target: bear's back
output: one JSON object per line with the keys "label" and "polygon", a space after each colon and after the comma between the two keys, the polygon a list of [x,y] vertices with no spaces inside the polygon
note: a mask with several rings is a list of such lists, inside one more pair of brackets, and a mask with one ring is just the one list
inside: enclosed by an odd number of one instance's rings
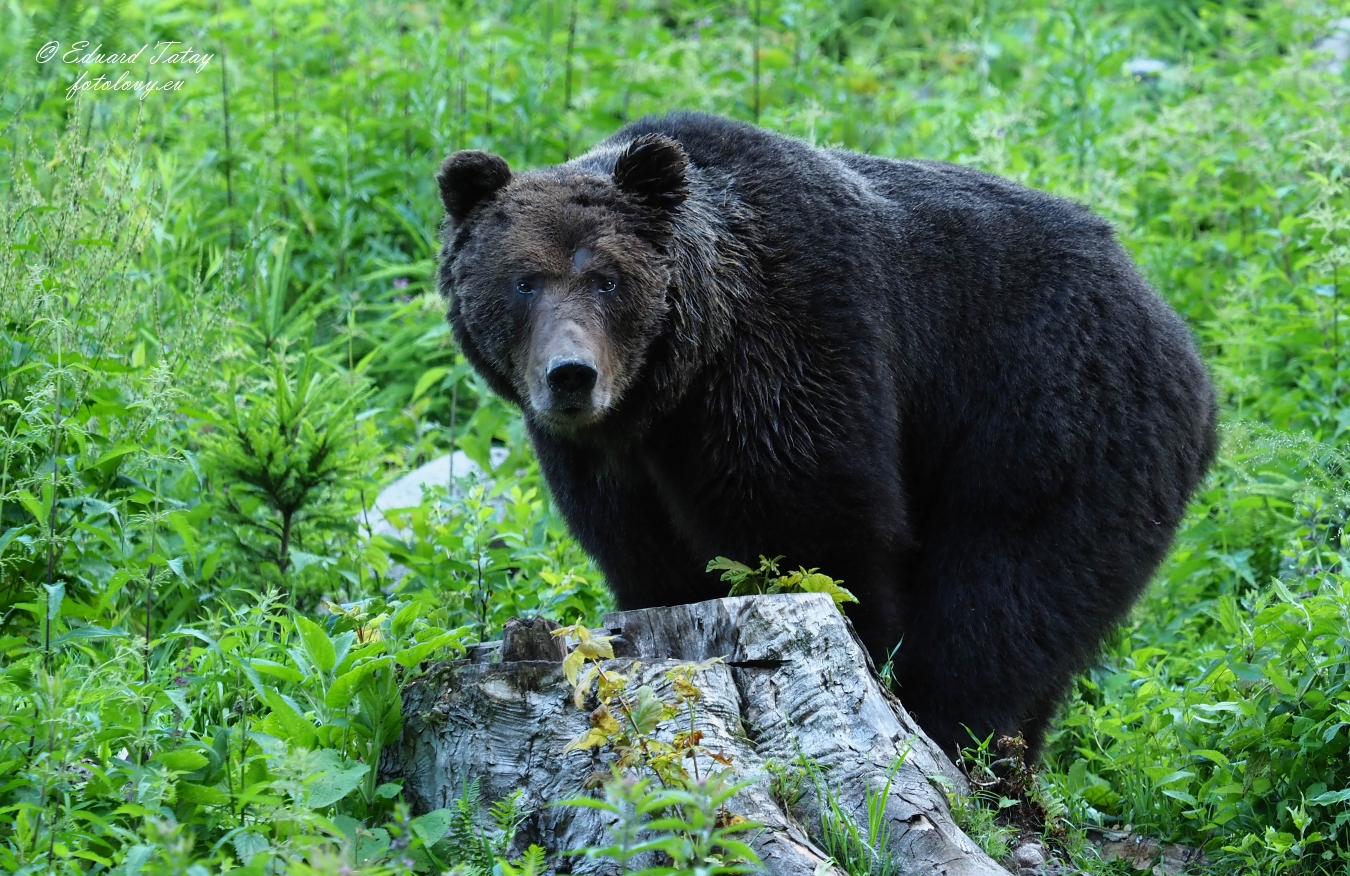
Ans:
{"label": "bear's back", "polygon": [[915,307],[925,311],[924,323],[949,337],[948,319],[969,320],[973,315],[1000,321],[1021,318],[1008,311],[1045,306],[1039,294],[1059,284],[1054,278],[1093,265],[1114,276],[1102,287],[1151,297],[1152,291],[1136,278],[1132,262],[1120,247],[1109,224],[1079,204],[974,169],[938,161],[882,158],[838,149],[823,149],[750,125],[701,113],[679,112],[632,122],[596,148],[597,158],[646,133],[660,133],[679,141],[693,166],[709,176],[755,220],[746,231],[781,289],[830,273],[821,256],[846,263],[848,277],[868,289],[887,289],[892,319],[906,321]]}
{"label": "bear's back", "polygon": [[[837,149],[823,149],[745,124],[695,112],[640,119],[600,146],[612,148],[651,132],[679,140],[694,166],[717,176],[751,212],[763,293],[754,307],[809,327],[818,339],[833,337],[840,350],[851,349],[862,334],[875,338],[861,347],[888,360],[907,417],[925,425],[917,442],[943,458],[958,444],[971,456],[1006,457],[1008,486],[1042,492],[1046,485],[1025,483],[1025,478],[1071,468],[1096,429],[1106,426],[1122,436],[1142,428],[1186,433],[1188,443],[1199,443],[1197,458],[1180,461],[1186,490],[1213,450],[1206,439],[1214,417],[1208,379],[1184,324],[1139,274],[1108,223],[1081,205],[972,168],[938,161],[881,158]],[[1027,430],[1018,442],[970,445],[971,435],[1008,433]],[[1043,464],[1018,471],[1011,456],[1039,455]],[[861,359],[849,365],[859,372],[868,367]]]}
{"label": "bear's back", "polygon": [[884,158],[840,149],[815,148],[799,140],[735,121],[695,111],[643,118],[624,127],[596,148],[605,152],[648,133],[663,134],[679,141],[694,166],[729,180],[738,196],[766,222],[789,222],[807,228],[820,225],[823,214],[836,223],[875,220],[893,229],[901,219],[951,232],[953,223],[985,227],[992,239],[1014,230],[1019,236],[1009,249],[1025,251],[1028,232],[1038,231],[1062,244],[1075,237],[1094,242],[1112,239],[1111,226],[1083,206],[976,169],[940,161]]}

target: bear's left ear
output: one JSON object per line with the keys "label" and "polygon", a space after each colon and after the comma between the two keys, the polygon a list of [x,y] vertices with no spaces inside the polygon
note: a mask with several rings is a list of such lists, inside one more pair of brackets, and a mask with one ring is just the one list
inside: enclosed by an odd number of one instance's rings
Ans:
{"label": "bear's left ear", "polygon": [[633,195],[649,207],[674,208],[688,197],[686,174],[688,159],[681,145],[669,136],[653,133],[640,136],[627,145],[616,161],[612,178],[619,189]]}
{"label": "bear's left ear", "polygon": [[506,185],[511,180],[511,172],[505,160],[497,155],[475,150],[463,150],[452,154],[443,162],[437,174],[437,180],[442,200],[447,213],[455,225],[460,225],[473,208]]}

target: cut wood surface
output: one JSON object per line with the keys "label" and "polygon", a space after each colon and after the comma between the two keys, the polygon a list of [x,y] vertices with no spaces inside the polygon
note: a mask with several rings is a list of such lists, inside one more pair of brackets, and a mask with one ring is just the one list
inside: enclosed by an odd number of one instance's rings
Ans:
{"label": "cut wood surface", "polygon": [[[615,658],[604,665],[624,674],[640,661],[628,684],[631,690],[647,683],[672,702],[665,672],[682,663],[725,657],[694,680],[703,691],[698,723],[706,749],[731,756],[733,780],[753,782],[734,798],[730,810],[764,827],[747,835],[770,873],[791,876],[830,872],[821,839],[818,793],[809,779],[802,784],[803,797],[786,813],[773,796],[766,761],[794,765],[804,757],[817,764],[822,781],[858,823],[866,825],[866,794],[888,789],[884,815],[889,828],[889,849],[903,872],[976,876],[1007,873],[956,827],[936,776],[963,788],[962,776],[880,683],[852,628],[823,593],[729,598],[696,604],[607,615],[601,634],[614,635]],[[469,779],[479,778],[485,804],[521,788],[534,812],[517,837],[519,849],[536,842],[554,855],[570,849],[609,844],[605,812],[548,804],[583,794],[586,779],[614,758],[603,749],[563,753],[566,745],[589,727],[589,712],[575,707],[556,650],[550,652],[540,624],[521,622],[507,631],[505,649],[493,643],[477,647],[467,659],[445,663],[410,684],[404,691],[404,733],[386,753],[385,775],[402,778],[405,795],[417,813],[452,805]],[[608,873],[616,868],[606,861],[562,856],[551,858],[557,872]],[[500,661],[501,654],[547,658]]]}

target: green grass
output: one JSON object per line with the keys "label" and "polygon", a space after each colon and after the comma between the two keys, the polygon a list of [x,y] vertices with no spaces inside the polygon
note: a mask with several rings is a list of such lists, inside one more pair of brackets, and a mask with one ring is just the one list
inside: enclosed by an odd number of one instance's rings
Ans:
{"label": "green grass", "polygon": [[[560,162],[638,115],[681,107],[717,111],[823,144],[971,164],[1087,203],[1114,222],[1148,277],[1189,322],[1220,387],[1225,447],[1153,588],[1076,688],[1050,741],[1040,791],[1069,824],[1118,826],[1206,849],[1215,873],[1339,873],[1350,867],[1350,630],[1347,345],[1340,318],[1350,267],[1350,78],[1317,71],[1307,50],[1346,3],[1127,0],[693,3],[685,0],[323,3],[312,0],[84,3],[15,0],[0,20],[0,336],[0,871],[30,873],[332,872],[342,860],[368,874],[455,861],[451,815],[413,819],[370,768],[397,727],[399,681],[528,612],[595,621],[608,603],[601,582],[551,509],[518,420],[455,353],[431,282],[439,208],[431,174],[454,148],[490,148],[519,168]],[[383,482],[455,446],[484,463],[491,446],[507,447],[506,514],[493,518],[482,495],[431,494],[408,518],[412,539],[365,538],[359,514]],[[215,55],[200,71],[140,61],[111,70],[182,85],[147,95],[95,91],[67,100],[79,66],[34,60],[44,42],[82,39],[116,52],[171,39]],[[1137,56],[1167,60],[1163,74],[1136,81],[1122,71]]]}

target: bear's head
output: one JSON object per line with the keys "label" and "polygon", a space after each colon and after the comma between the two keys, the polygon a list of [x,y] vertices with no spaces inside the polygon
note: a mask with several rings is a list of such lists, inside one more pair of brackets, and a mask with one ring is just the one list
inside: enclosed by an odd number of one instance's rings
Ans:
{"label": "bear's head", "polygon": [[645,135],[613,149],[598,151],[569,164],[514,176],[503,158],[480,151],[458,151],[445,160],[436,176],[448,219],[438,283],[449,299],[452,329],[468,359],[498,393],[520,405],[528,417],[559,435],[578,435],[606,419],[640,378],[653,343],[668,329],[670,269],[668,250],[676,213],[688,195],[688,161],[680,144],[663,135]]}

